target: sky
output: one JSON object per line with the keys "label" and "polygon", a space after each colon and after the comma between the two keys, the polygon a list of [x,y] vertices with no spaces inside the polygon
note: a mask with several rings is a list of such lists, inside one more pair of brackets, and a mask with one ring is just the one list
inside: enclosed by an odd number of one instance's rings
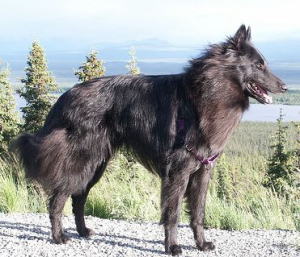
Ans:
{"label": "sky", "polygon": [[0,0],[0,15],[1,35],[0,42],[30,42],[37,40],[44,42],[52,42],[67,41],[71,44],[92,44],[102,42],[121,42],[133,40],[142,40],[152,38],[169,42],[174,45],[194,45],[201,43],[220,41],[235,32],[241,24],[251,25],[253,38],[257,42],[296,39],[300,39],[300,0],[272,0],[226,0],[222,1],[212,0],[110,0],[50,0]]}

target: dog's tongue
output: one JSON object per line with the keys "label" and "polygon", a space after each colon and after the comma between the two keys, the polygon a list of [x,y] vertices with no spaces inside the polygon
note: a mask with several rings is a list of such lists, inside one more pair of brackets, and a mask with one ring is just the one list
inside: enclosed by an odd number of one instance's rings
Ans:
{"label": "dog's tongue", "polygon": [[263,93],[263,96],[265,100],[268,104],[271,104],[272,102],[272,97],[267,94]]}

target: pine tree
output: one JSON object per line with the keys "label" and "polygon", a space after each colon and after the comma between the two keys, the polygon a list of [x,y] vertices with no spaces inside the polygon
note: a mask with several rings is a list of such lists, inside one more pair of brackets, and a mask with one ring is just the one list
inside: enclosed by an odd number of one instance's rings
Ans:
{"label": "pine tree", "polygon": [[275,136],[275,143],[271,146],[274,150],[273,154],[269,160],[266,179],[264,183],[264,186],[273,188],[278,194],[284,196],[288,197],[293,190],[293,186],[295,181],[295,176],[294,176],[296,160],[295,151],[289,151],[286,149],[287,139],[287,131],[288,127],[283,124],[283,117],[282,110],[280,110],[280,115],[277,121],[277,130]]}
{"label": "pine tree", "polygon": [[136,51],[134,47],[132,47],[129,52],[130,58],[130,59],[127,65],[126,66],[127,70],[128,68],[129,74],[136,75],[140,74],[140,70],[138,66],[137,65]]}
{"label": "pine tree", "polygon": [[18,134],[20,126],[20,122],[16,108],[15,99],[13,95],[13,90],[11,85],[8,79],[9,73],[8,68],[0,70],[0,156],[7,152],[8,145],[14,137]]}
{"label": "pine tree", "polygon": [[105,74],[105,70],[104,63],[102,60],[97,58],[98,51],[93,51],[87,56],[86,57],[86,61],[83,65],[79,67],[79,70],[75,71],[75,76],[77,76],[79,81],[83,82],[86,81],[91,80],[91,79],[103,76]]}
{"label": "pine tree", "polygon": [[26,100],[26,106],[21,109],[23,113],[24,122],[24,126],[23,128],[25,131],[33,133],[37,131],[42,127],[46,117],[52,105],[54,100],[54,96],[50,96],[57,88],[55,81],[51,74],[48,70],[46,58],[44,54],[44,51],[38,42],[33,42],[31,50],[28,57],[27,66],[25,70],[26,72],[26,78],[21,80],[24,85],[24,87],[18,90],[18,94]]}

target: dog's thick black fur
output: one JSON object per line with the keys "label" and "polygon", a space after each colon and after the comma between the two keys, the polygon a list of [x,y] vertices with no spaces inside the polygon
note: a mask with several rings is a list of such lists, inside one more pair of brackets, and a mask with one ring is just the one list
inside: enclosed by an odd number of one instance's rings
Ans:
{"label": "dog's thick black fur", "polygon": [[110,159],[119,148],[124,146],[133,151],[137,158],[145,167],[159,175],[162,180],[162,191],[161,195],[162,215],[161,221],[165,228],[165,251],[174,255],[182,253],[177,241],[177,224],[182,201],[186,196],[191,216],[191,226],[198,249],[203,250],[215,249],[213,243],[205,241],[203,225],[206,196],[213,163],[200,162],[221,153],[228,138],[240,121],[243,113],[249,106],[249,95],[264,103],[271,103],[271,98],[267,92],[284,92],[286,88],[283,83],[268,70],[264,59],[250,42],[250,29],[242,25],[233,37],[228,38],[224,43],[211,45],[201,57],[191,61],[184,73],[175,75],[140,76],[118,76],[104,77],[76,85],[61,96],[51,110],[42,129],[35,135],[24,134],[16,140],[15,145],[25,166],[27,177],[38,181],[50,196],[49,209],[53,238],[56,243],[65,243],[67,239],[63,232],[61,221],[62,210],[68,197],[72,197],[74,214],[78,233],[86,238],[94,232],[86,227],[84,219],[84,207],[87,196],[91,188],[101,177]]}

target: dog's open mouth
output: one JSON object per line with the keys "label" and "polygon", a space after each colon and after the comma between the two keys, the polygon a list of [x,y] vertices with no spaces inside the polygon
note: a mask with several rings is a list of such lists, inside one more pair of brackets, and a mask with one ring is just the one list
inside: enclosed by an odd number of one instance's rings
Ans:
{"label": "dog's open mouth", "polygon": [[267,90],[262,87],[261,85],[255,82],[250,82],[247,84],[247,88],[250,94],[257,100],[261,103],[266,104],[271,104],[272,102],[272,97],[268,95],[268,94]]}

